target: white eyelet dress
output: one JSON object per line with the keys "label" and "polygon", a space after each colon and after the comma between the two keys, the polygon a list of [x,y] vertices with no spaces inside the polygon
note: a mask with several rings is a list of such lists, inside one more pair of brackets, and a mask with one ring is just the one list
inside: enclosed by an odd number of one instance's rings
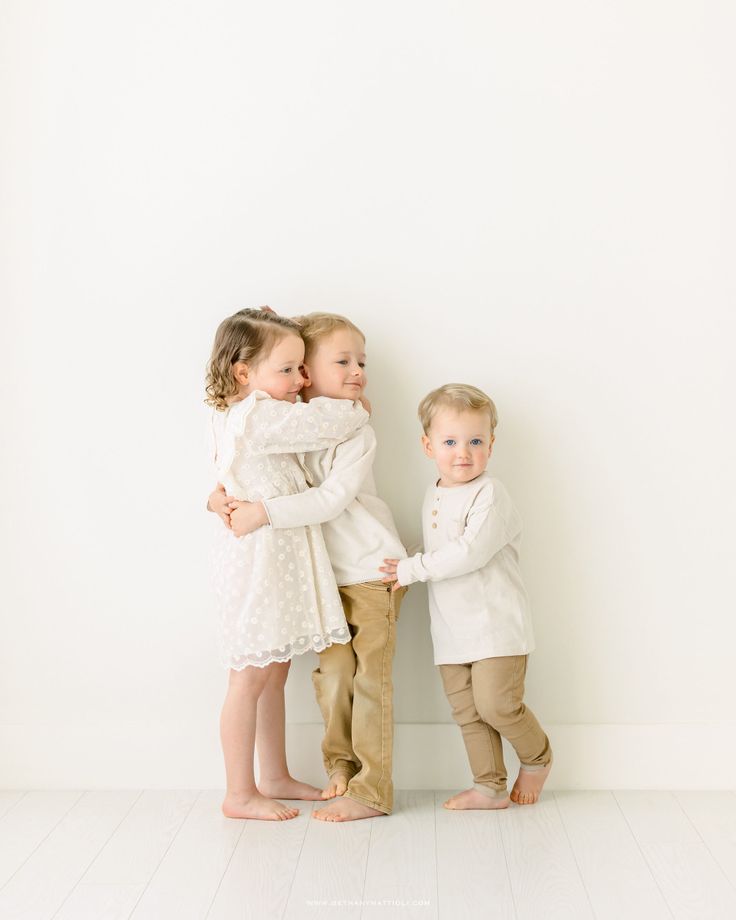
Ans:
{"label": "white eyelet dress", "polygon": [[[218,526],[213,555],[213,580],[220,621],[220,651],[222,666],[239,671],[248,666],[265,667],[311,650],[319,652],[334,643],[348,643],[350,636],[320,526],[310,525],[276,530],[267,525],[239,539],[223,526]],[[368,421],[368,413],[356,402],[319,397],[303,404],[277,400],[258,390],[223,412],[212,411],[216,477],[229,494],[240,500],[255,501],[306,491],[307,481],[296,454],[330,447],[348,437]]]}

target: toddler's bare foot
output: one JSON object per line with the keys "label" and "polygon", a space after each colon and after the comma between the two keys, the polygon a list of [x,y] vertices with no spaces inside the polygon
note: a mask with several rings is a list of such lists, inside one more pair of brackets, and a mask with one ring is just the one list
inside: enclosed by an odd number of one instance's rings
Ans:
{"label": "toddler's bare foot", "polygon": [[346,792],[349,779],[347,776],[341,773],[335,773],[329,780],[326,788],[321,792],[321,799],[331,799],[337,796],[342,796]]}
{"label": "toddler's bare foot", "polygon": [[347,821],[386,815],[385,813],[355,801],[348,797],[343,797],[332,802],[326,806],[313,812],[313,817],[319,820],[333,822]]}
{"label": "toddler's bare foot", "polygon": [[485,795],[474,788],[470,788],[453,796],[444,803],[443,807],[452,810],[479,809],[501,809],[509,806],[509,799],[507,796],[495,798]]}
{"label": "toddler's bare foot", "polygon": [[258,792],[252,795],[246,796],[226,795],[222,805],[223,814],[228,818],[272,820],[277,821],[290,819],[295,817],[299,814],[299,810],[287,806],[280,802],[266,797]]}
{"label": "toddler's bare foot", "polygon": [[536,803],[538,799],[547,777],[551,769],[551,763],[539,770],[531,771],[520,768],[518,775],[510,795],[511,800],[520,805],[531,804]]}
{"label": "toddler's bare foot", "polygon": [[276,797],[294,800],[320,800],[322,796],[321,790],[314,786],[299,781],[289,776],[280,779],[258,782],[258,789],[261,794],[267,797]]}

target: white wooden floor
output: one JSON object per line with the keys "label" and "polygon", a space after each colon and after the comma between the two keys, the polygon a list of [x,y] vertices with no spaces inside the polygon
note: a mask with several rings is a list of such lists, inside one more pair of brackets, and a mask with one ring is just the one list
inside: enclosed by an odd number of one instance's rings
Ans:
{"label": "white wooden floor", "polygon": [[665,918],[736,919],[736,794],[732,792],[545,792],[537,805],[494,812],[448,812],[441,807],[445,792],[407,791],[397,793],[396,810],[391,818],[332,825],[310,819],[311,803],[296,803],[303,811],[297,819],[281,823],[227,820],[220,814],[221,791],[7,792],[0,792],[0,919],[5,920],[108,920],[133,917],[137,920],[223,920],[227,918],[445,918],[449,920],[483,918],[654,920]]}

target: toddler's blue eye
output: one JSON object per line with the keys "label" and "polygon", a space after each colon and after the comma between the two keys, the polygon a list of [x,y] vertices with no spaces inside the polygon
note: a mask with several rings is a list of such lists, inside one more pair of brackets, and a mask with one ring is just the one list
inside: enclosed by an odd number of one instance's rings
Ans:
{"label": "toddler's blue eye", "polygon": [[481,439],[476,438],[471,441],[472,446],[478,446],[482,443]]}
{"label": "toddler's blue eye", "polygon": [[448,446],[452,446],[455,444],[455,440],[453,439],[448,439],[444,441],[444,444]]}

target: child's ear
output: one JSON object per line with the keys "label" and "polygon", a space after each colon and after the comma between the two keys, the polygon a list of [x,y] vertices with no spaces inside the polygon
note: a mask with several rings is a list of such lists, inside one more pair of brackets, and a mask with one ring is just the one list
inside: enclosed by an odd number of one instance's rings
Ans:
{"label": "child's ear", "polygon": [[304,380],[304,388],[311,386],[312,384],[308,366],[307,364],[302,364],[299,369],[302,376]]}
{"label": "child's ear", "polygon": [[427,435],[423,435],[421,438],[421,442],[425,453],[429,458],[433,457],[433,454],[431,442]]}
{"label": "child's ear", "polygon": [[248,386],[248,365],[243,362],[236,362],[232,367],[233,374],[237,383],[243,386]]}
{"label": "child's ear", "polygon": [[493,446],[493,444],[495,440],[495,435],[492,434],[490,438],[489,447],[489,451],[488,456],[490,457],[492,452]]}

